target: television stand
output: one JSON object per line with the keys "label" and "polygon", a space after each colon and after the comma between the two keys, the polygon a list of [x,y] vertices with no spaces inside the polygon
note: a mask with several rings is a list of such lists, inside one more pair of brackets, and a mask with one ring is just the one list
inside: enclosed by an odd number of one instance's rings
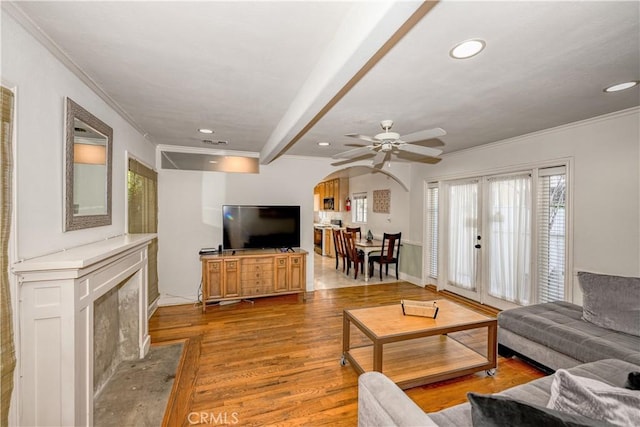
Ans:
{"label": "television stand", "polygon": [[256,250],[250,249],[239,251],[225,251],[215,254],[204,254],[200,256],[202,267],[202,311],[206,313],[207,303],[234,300],[247,300],[262,297],[289,294],[300,294],[306,291],[306,257],[308,252],[298,249],[286,248],[284,253],[281,249],[268,249]]}

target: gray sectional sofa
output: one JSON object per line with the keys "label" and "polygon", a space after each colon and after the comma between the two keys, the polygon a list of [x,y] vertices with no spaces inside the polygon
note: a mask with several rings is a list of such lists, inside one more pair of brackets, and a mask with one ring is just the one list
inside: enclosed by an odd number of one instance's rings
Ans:
{"label": "gray sectional sofa", "polygon": [[515,353],[552,370],[576,366],[582,363],[609,358],[619,359],[640,365],[640,278],[634,278],[579,272],[578,277],[583,293],[583,307],[573,304],[559,301],[522,307],[501,312],[498,316],[498,335],[499,351],[501,355],[508,356]]}
{"label": "gray sectional sofa", "polygon": [[[557,373],[496,394],[496,399],[508,398],[507,402],[524,403],[544,407],[558,396],[558,378],[572,375],[598,381],[602,384],[612,386],[624,393],[630,392],[622,388],[631,372],[640,372],[640,279],[580,272],[578,276],[584,297],[582,307],[564,302],[545,303],[503,311],[498,316],[498,340],[501,354],[508,355],[515,353]],[[472,403],[466,403],[433,413],[426,414],[399,388],[383,374],[369,371],[359,377],[358,426],[472,426],[472,404],[476,425],[516,425],[518,414],[507,414],[511,422],[499,424],[477,420],[480,412],[475,396],[471,396]],[[613,424],[624,425],[640,425],[640,391],[634,391],[630,399],[633,423],[623,421]],[[618,408],[612,412],[610,399],[597,412],[601,416],[622,413]],[[595,421],[590,417],[578,421],[572,420],[577,425],[612,425],[608,422]],[[548,425],[548,421],[539,419],[529,425]],[[578,400],[579,412],[590,406]],[[503,413],[507,405],[500,401],[497,406]],[[593,395],[590,389],[584,395],[589,397]],[[532,408],[533,413],[539,414],[539,408]],[[576,396],[573,390],[569,390],[568,395]]]}
{"label": "gray sectional sofa", "polygon": [[[433,413],[426,413],[417,405],[395,384],[383,374],[376,372],[366,372],[359,377],[358,400],[358,427],[404,426],[443,426],[461,427],[472,426],[472,411],[469,403],[465,403]],[[594,379],[609,385],[622,388],[630,372],[640,371],[640,366],[615,359],[607,359],[577,366],[567,371],[574,375]],[[504,396],[543,407],[547,405],[551,395],[551,388],[554,376],[547,376],[496,394],[498,396]],[[519,425],[515,421],[509,425]]]}

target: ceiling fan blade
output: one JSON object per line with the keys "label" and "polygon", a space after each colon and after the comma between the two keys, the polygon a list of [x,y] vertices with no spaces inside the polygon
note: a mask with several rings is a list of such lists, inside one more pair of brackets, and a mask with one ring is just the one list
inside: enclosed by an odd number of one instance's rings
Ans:
{"label": "ceiling fan blade", "polygon": [[439,163],[442,159],[438,157],[434,157],[415,154],[416,153],[404,152],[400,151],[396,154],[399,159],[407,160],[407,161],[423,163],[428,164],[435,164]]}
{"label": "ceiling fan blade", "polygon": [[443,141],[437,138],[430,138],[432,139],[428,139],[416,141],[412,141],[411,144],[426,147],[441,147],[445,145]]}
{"label": "ceiling fan blade", "polygon": [[387,157],[387,154],[389,154],[389,152],[381,151],[379,151],[373,159],[371,165],[374,167],[378,167],[379,165],[383,165]]}
{"label": "ceiling fan blade", "polygon": [[405,142],[411,143],[417,141],[421,141],[440,137],[446,135],[446,131],[441,128],[434,128],[430,129],[416,132],[406,135],[402,135],[401,139]]}
{"label": "ceiling fan blade", "polygon": [[367,145],[361,144],[344,144],[344,146],[349,147],[364,147]]}
{"label": "ceiling fan blade", "polygon": [[363,146],[365,147],[360,147],[340,153],[336,154],[331,157],[335,159],[346,158],[351,158],[359,156],[368,153],[374,147],[370,146]]}
{"label": "ceiling fan blade", "polygon": [[426,156],[435,157],[441,154],[442,150],[434,148],[428,147],[424,147],[416,145],[408,144],[400,144],[397,148],[402,151],[405,151]]}
{"label": "ceiling fan blade", "polygon": [[364,140],[368,142],[375,143],[380,142],[380,141],[372,137],[364,135],[352,133],[353,134],[345,134],[345,136],[359,139]]}
{"label": "ceiling fan blade", "polygon": [[373,166],[374,170],[382,170],[383,167],[386,162],[390,162],[391,156],[391,152],[387,152],[384,158],[380,163]]}
{"label": "ceiling fan blade", "polygon": [[368,154],[362,155],[358,157],[338,161],[331,164],[333,166],[341,166],[350,163],[362,160],[368,159],[372,157],[373,151]]}

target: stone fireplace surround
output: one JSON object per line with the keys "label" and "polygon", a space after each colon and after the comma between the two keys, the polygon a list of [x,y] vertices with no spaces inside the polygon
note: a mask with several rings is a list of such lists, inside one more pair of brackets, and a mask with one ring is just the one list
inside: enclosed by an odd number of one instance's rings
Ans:
{"label": "stone fireplace surround", "polygon": [[[20,352],[18,415],[19,425],[93,425],[93,403],[96,392],[100,390],[119,361],[144,357],[149,348],[147,293],[147,247],[156,234],[137,234],[120,236],[14,264],[13,271],[18,276],[20,304],[18,308]],[[117,324],[115,331],[110,322]],[[98,340],[93,339],[96,334],[100,335]],[[116,311],[108,314],[113,306]],[[112,341],[117,341],[115,349]],[[109,336],[103,336],[105,330]]]}

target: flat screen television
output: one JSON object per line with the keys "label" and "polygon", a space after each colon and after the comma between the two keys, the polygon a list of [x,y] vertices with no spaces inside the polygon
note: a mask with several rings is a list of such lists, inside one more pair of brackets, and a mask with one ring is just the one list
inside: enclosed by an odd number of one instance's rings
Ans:
{"label": "flat screen television", "polygon": [[223,246],[225,250],[232,250],[258,248],[293,248],[300,247],[300,206],[259,206],[237,205],[223,205]]}

